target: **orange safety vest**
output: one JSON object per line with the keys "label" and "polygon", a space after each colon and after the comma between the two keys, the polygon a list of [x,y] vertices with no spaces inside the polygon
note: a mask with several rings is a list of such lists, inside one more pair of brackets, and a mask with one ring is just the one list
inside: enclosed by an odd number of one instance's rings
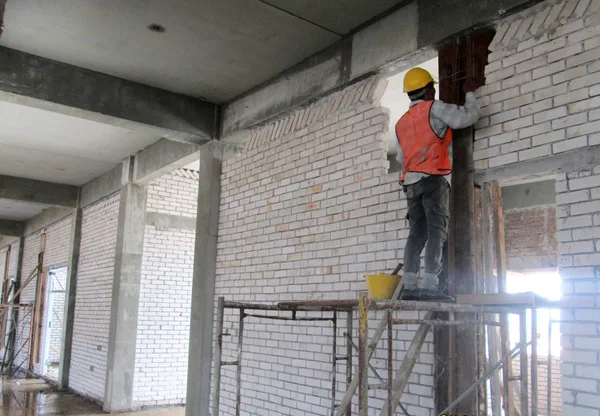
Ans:
{"label": "orange safety vest", "polygon": [[447,147],[452,143],[452,131],[449,127],[444,138],[439,138],[430,126],[430,112],[434,101],[428,101],[412,106],[396,124],[396,135],[404,156],[404,169],[400,181],[404,183],[406,172],[419,172],[431,175],[448,175],[453,171]]}

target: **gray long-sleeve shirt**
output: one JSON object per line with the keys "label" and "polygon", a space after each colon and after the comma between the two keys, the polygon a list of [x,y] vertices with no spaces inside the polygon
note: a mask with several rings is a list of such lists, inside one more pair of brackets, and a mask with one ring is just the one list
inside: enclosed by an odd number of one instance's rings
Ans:
{"label": "gray long-sleeve shirt", "polygon": [[[467,127],[475,123],[479,117],[479,108],[474,93],[470,92],[466,94],[465,106],[459,106],[452,104],[448,104],[438,100],[434,101],[431,109],[429,122],[432,129],[440,138],[446,135],[448,128],[459,129]],[[430,175],[419,172],[407,172],[404,184],[407,185],[413,184]],[[397,148],[397,153],[396,158],[402,166],[404,163],[404,155],[398,139],[396,142]],[[424,102],[424,100],[417,100],[410,103],[410,107],[418,104]],[[452,162],[452,149],[450,145],[448,150]],[[451,183],[451,175],[445,175],[446,179]]]}

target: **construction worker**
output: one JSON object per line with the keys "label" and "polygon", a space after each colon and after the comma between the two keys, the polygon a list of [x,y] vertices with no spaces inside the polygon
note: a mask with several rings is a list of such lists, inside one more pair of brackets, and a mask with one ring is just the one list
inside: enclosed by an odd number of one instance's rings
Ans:
{"label": "construction worker", "polygon": [[[443,246],[447,239],[449,216],[449,195],[452,167],[451,153],[452,129],[466,128],[476,122],[479,117],[479,109],[473,92],[477,88],[473,80],[467,80],[463,89],[466,94],[466,101],[463,107],[445,103],[435,99],[436,90],[434,86],[435,82],[429,72],[421,68],[412,68],[404,77],[404,90],[411,100],[409,109],[396,124],[397,146],[397,159],[403,166],[400,180],[407,199],[410,231],[404,254],[404,288],[402,300],[455,300],[440,290],[438,276],[443,268]],[[420,257],[425,245],[425,271],[420,275]]]}

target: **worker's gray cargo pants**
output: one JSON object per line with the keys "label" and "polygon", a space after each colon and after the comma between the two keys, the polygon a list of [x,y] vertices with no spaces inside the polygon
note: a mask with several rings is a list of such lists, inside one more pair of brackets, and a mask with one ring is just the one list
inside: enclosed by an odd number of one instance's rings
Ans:
{"label": "worker's gray cargo pants", "polygon": [[[408,205],[408,217],[410,228],[410,232],[404,252],[404,283],[406,289],[438,289],[438,275],[442,272],[443,262],[443,247],[447,239],[449,218],[449,193],[450,187],[446,179],[442,176],[430,176],[422,179],[418,182],[404,187]],[[425,265],[424,273],[419,276],[421,252],[426,244],[424,261]]]}

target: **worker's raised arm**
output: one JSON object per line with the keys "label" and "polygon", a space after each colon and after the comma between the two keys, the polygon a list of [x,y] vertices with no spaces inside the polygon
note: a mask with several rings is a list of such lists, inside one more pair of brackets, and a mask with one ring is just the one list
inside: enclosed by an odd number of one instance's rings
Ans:
{"label": "worker's raised arm", "polygon": [[467,127],[474,124],[479,118],[479,107],[474,93],[475,85],[470,79],[465,85],[464,89],[466,93],[465,102],[464,106],[459,106],[452,104],[448,104],[441,101],[435,101],[431,110],[431,116],[440,120],[453,129],[459,129]]}

